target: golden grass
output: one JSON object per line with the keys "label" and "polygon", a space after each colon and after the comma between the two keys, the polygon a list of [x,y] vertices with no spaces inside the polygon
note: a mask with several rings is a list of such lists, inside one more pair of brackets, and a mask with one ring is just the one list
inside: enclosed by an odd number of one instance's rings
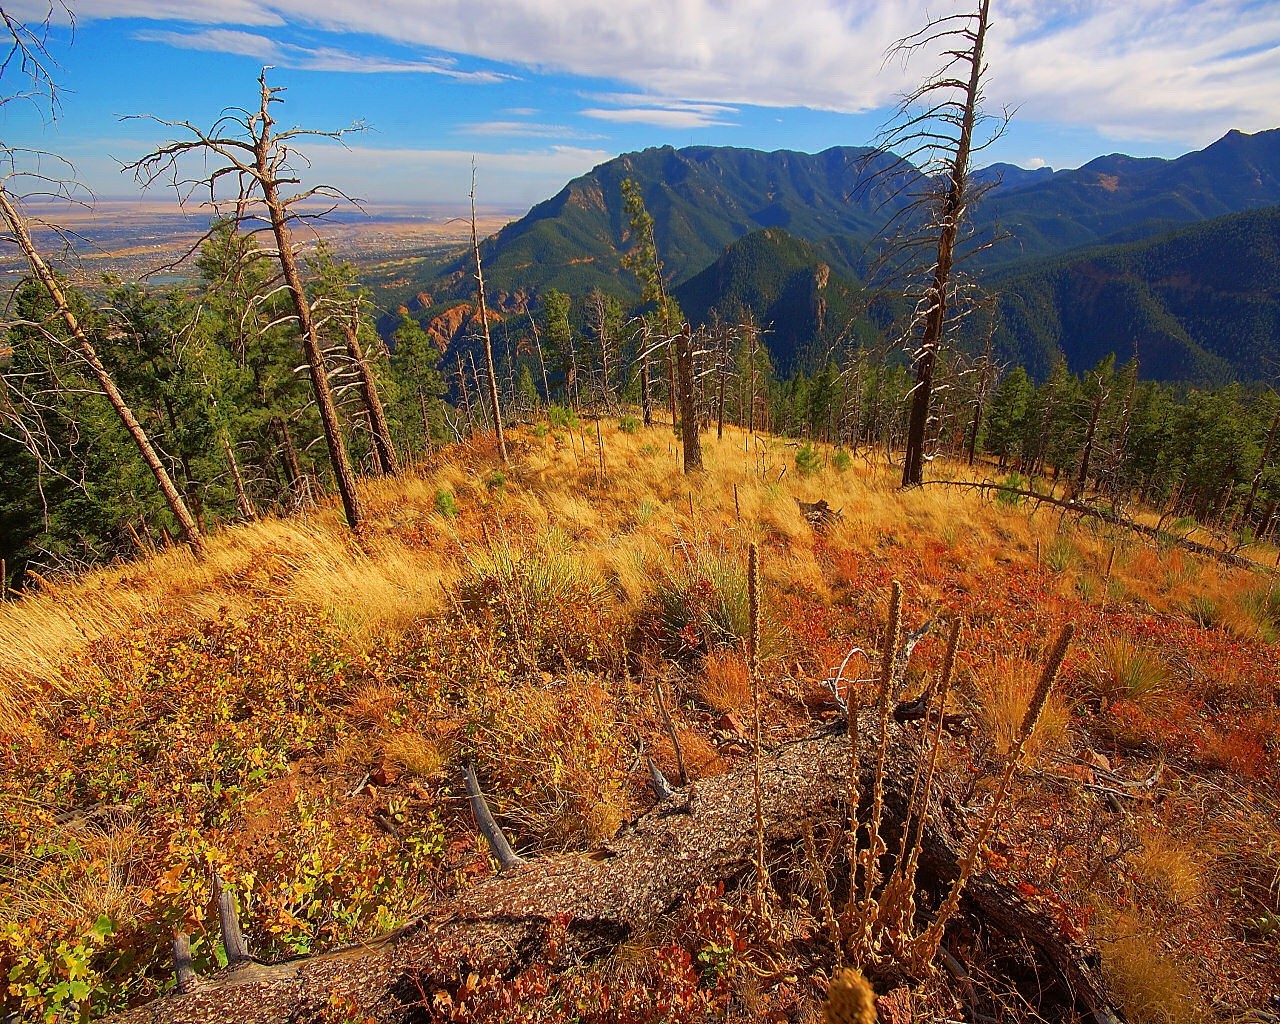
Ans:
{"label": "golden grass", "polygon": [[740,712],[751,704],[752,699],[748,667],[740,652],[732,649],[722,648],[711,652],[705,660],[702,673],[697,681],[697,693],[700,700],[709,707],[723,714]]}
{"label": "golden grass", "polygon": [[1193,907],[1199,902],[1205,891],[1204,868],[1196,852],[1176,841],[1166,833],[1156,828],[1147,828],[1141,835],[1141,847],[1130,856],[1131,865],[1137,876],[1153,895],[1183,907]]}
{"label": "golden grass", "polygon": [[1147,926],[1133,914],[1115,914],[1106,925],[1107,934],[1100,944],[1104,976],[1132,1024],[1199,1024],[1213,1019],[1205,997],[1193,976],[1160,947],[1156,937],[1158,929]]}
{"label": "golden grass", "polygon": [[444,768],[452,755],[452,744],[445,740],[427,737],[415,732],[399,732],[384,743],[383,752],[385,757],[412,775],[428,778],[438,775]]}
{"label": "golden grass", "polygon": [[[238,617],[267,600],[328,614],[356,651],[388,642],[420,618],[440,609],[459,580],[473,570],[480,524],[519,523],[519,541],[560,532],[562,548],[611,589],[624,614],[634,614],[652,598],[655,576],[681,542],[695,549],[711,536],[719,543],[762,544],[765,577],[772,591],[811,588],[821,600],[829,596],[797,500],[825,499],[845,517],[827,536],[829,547],[870,554],[896,538],[937,537],[978,587],[985,571],[1000,561],[1032,562],[1038,542],[1043,561],[1085,562],[1100,578],[1115,539],[1060,525],[1062,517],[994,503],[975,491],[947,488],[899,489],[896,473],[880,459],[855,459],[845,473],[829,468],[806,477],[794,471],[794,447],[727,426],[723,440],[704,437],[706,472],[692,479],[681,474],[672,440],[663,427],[626,434],[609,421],[602,424],[607,468],[604,489],[597,484],[594,437],[583,454],[578,435],[539,439],[513,431],[517,455],[500,490],[487,487],[492,467],[461,449],[419,475],[360,481],[369,524],[358,543],[347,531],[333,501],[288,519],[271,518],[219,530],[208,538],[209,556],[199,563],[180,547],[131,563],[108,566],[73,579],[58,579],[0,608],[0,734],[12,735],[28,726],[30,705],[76,691],[79,655],[100,638],[139,632],[180,615],[198,623],[225,610]],[[1242,597],[1237,574],[1206,570],[1200,560],[1126,541],[1116,559],[1107,599],[1122,595],[1161,610],[1185,610],[1194,595],[1220,609],[1230,629],[1259,636],[1267,600]],[[435,497],[442,489],[453,495],[460,512],[455,519],[437,512]],[[936,477],[964,477],[968,467],[933,464]],[[925,599],[939,596],[922,584]]]}
{"label": "golden grass", "polygon": [[1170,669],[1156,652],[1119,635],[1102,642],[1097,655],[1098,666],[1094,678],[1096,688],[1107,705],[1119,700],[1140,701],[1158,695],[1167,689],[1171,682]]}
{"label": "golden grass", "polygon": [[[975,667],[972,673],[972,685],[977,703],[977,711],[985,735],[989,737],[997,754],[1003,758],[1014,748],[1041,673],[1041,666],[1022,658],[998,656]],[[1066,704],[1055,694],[1050,697],[1037,726],[1026,746],[1026,759],[1033,763],[1062,748],[1066,741],[1070,712]]]}

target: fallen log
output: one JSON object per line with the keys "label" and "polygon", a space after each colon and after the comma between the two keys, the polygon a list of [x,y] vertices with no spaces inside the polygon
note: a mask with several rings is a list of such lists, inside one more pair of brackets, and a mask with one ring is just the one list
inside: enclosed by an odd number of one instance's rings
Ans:
{"label": "fallen log", "polygon": [[[754,854],[751,766],[720,777],[701,780],[690,817],[659,806],[637,819],[599,852],[532,861],[480,883],[450,903],[387,936],[348,950],[272,965],[250,963],[197,982],[189,993],[169,995],[115,1017],[122,1024],[211,1024],[216,1021],[269,1022],[310,1019],[336,1000],[379,1022],[406,1022],[433,992],[453,988],[468,972],[512,977],[533,962],[589,963],[656,925],[702,883],[738,880],[750,872]],[[784,745],[767,754],[762,766],[761,797],[767,845],[779,861],[791,856],[808,823],[843,821],[850,744],[842,726],[833,731]],[[1065,935],[1058,922],[992,876],[978,874],[967,888],[966,907],[987,925],[1038,950],[1082,1010],[1098,1024],[1121,1024],[1097,971],[1096,953]],[[957,875],[969,826],[959,808],[945,806],[931,818],[921,857],[922,885],[941,893]],[[901,828],[918,747],[896,726],[888,768],[884,820]],[[547,943],[554,923],[557,929],[553,951]],[[869,737],[873,729],[865,721],[859,732]],[[870,765],[862,792],[870,791]]]}
{"label": "fallen log", "polygon": [[1193,553],[1209,557],[1231,567],[1276,572],[1274,568],[1233,553],[1212,547],[1146,524],[1142,524],[1099,507],[1086,504],[1076,499],[1061,499],[1035,491],[990,481],[926,480],[923,485],[959,487],[984,491],[991,490],[1026,498],[1086,517],[1100,520],[1155,539],[1159,542],[1173,545]]}

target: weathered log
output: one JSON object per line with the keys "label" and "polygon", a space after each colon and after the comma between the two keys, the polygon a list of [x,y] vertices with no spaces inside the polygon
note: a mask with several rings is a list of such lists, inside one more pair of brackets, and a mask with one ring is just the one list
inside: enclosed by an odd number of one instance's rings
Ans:
{"label": "weathered log", "polygon": [[842,509],[832,510],[825,499],[820,499],[816,502],[807,502],[797,499],[802,515],[810,525],[816,529],[826,529],[844,520]]}
{"label": "weathered log", "polygon": [[464,780],[472,811],[478,827],[494,855],[499,861],[502,870],[506,871],[524,864],[524,860],[516,854],[510,845],[504,832],[493,818],[472,766],[468,761],[463,764]]}
{"label": "weathered log", "polygon": [[179,993],[188,993],[196,986],[197,976],[194,970],[191,954],[189,936],[183,932],[175,932],[173,940],[173,949],[175,980]]}
{"label": "weathered log", "polygon": [[[553,964],[592,961],[657,925],[702,883],[746,878],[754,857],[752,767],[698,782],[699,798],[691,817],[656,808],[629,825],[600,852],[535,861],[479,884],[451,903],[390,935],[344,951],[268,966],[253,963],[209,979],[191,994],[171,995],[118,1016],[122,1023],[178,1024],[230,1020],[257,1022],[310,1019],[336,996],[351,1000],[363,1015],[385,1022],[404,1022],[425,997],[457,986],[460,973],[514,975],[530,964],[552,958]],[[841,728],[781,746],[767,755],[762,766],[761,795],[767,846],[780,859],[800,841],[806,823],[843,820],[842,800],[847,791],[848,739]],[[1067,937],[1056,921],[996,879],[979,875],[969,885],[967,906],[990,925],[1039,949],[1081,1006],[1099,1024],[1120,1024],[1096,970],[1096,954]],[[920,866],[929,888],[942,892],[958,871],[968,825],[958,808],[946,807],[929,822]],[[915,745],[895,726],[885,804],[886,832],[900,828],[914,771]],[[547,941],[554,922],[564,925],[552,953]]]}
{"label": "weathered log", "polygon": [[650,784],[658,801],[663,801],[673,796],[674,792],[665,776],[658,767],[652,757],[648,757],[647,762],[650,774]]}
{"label": "weathered log", "polygon": [[219,874],[215,871],[213,878],[213,890],[224,949],[229,965],[234,966],[252,959],[241,929],[232,894],[226,888]]}
{"label": "weathered log", "polygon": [[1111,525],[1118,526],[1154,539],[1215,560],[1232,567],[1274,572],[1273,568],[1231,552],[1218,549],[1119,515],[1109,510],[1086,504],[1075,498],[1061,499],[1035,491],[989,481],[936,480],[923,482],[927,485],[958,487],[983,491],[993,490],[1056,507],[1083,517],[1098,519]]}

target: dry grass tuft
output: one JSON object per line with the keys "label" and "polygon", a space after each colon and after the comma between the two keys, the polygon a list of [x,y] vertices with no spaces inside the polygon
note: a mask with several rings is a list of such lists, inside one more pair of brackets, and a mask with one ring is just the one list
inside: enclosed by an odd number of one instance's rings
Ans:
{"label": "dry grass tuft", "polygon": [[424,778],[430,778],[439,774],[449,761],[452,754],[452,745],[444,741],[409,732],[401,732],[390,738],[384,745],[384,756],[405,770],[409,774]]}
{"label": "dry grass tuft", "polygon": [[1161,693],[1169,687],[1171,680],[1168,666],[1156,652],[1122,637],[1112,637],[1101,645],[1097,656],[1098,666],[1094,679],[1095,686],[1106,705],[1122,700],[1138,702]]}
{"label": "dry grass tuft", "polygon": [[729,648],[721,648],[711,652],[704,661],[703,672],[698,681],[697,692],[699,699],[710,708],[723,714],[737,713],[752,703],[752,695],[748,667],[740,652]]}
{"label": "dry grass tuft", "polygon": [[[972,685],[977,703],[978,715],[997,755],[1003,758],[1015,747],[1036,692],[1041,669],[1035,664],[1020,657],[997,657],[975,668],[972,674]],[[1041,714],[1036,728],[1027,743],[1025,757],[1033,763],[1063,748],[1066,742],[1070,714],[1069,709],[1056,694],[1051,694]]]}
{"label": "dry grass tuft", "polygon": [[1204,869],[1196,853],[1177,842],[1160,829],[1151,828],[1143,831],[1141,848],[1130,856],[1131,864],[1139,879],[1154,894],[1179,906],[1190,907],[1200,902],[1205,890]]}
{"label": "dry grass tuft", "polygon": [[1110,923],[1110,933],[1101,944],[1104,976],[1132,1024],[1202,1024],[1213,1018],[1195,979],[1179,964],[1160,948],[1151,929],[1144,927],[1138,919],[1128,914],[1118,914]]}

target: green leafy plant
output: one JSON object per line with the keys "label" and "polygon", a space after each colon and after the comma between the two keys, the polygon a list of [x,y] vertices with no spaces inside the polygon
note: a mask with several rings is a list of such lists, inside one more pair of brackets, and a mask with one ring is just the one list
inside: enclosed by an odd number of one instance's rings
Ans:
{"label": "green leafy plant", "polygon": [[444,488],[438,488],[434,496],[434,508],[441,515],[451,519],[456,517],[459,513],[459,507],[452,491]]}
{"label": "green leafy plant", "polygon": [[[999,504],[1012,507],[1020,505],[1023,499],[1022,495],[1013,493],[1009,490],[997,489],[995,493],[996,500]],[[1028,482],[1026,478],[1017,472],[1010,472],[1000,482],[1001,488],[1026,489]]]}
{"label": "green leafy plant", "polygon": [[811,442],[806,441],[798,449],[795,456],[795,465],[802,476],[808,476],[821,471],[823,459]]}
{"label": "green leafy plant", "polygon": [[548,408],[548,421],[553,429],[577,429],[580,424],[578,414],[573,408],[552,403]]}

